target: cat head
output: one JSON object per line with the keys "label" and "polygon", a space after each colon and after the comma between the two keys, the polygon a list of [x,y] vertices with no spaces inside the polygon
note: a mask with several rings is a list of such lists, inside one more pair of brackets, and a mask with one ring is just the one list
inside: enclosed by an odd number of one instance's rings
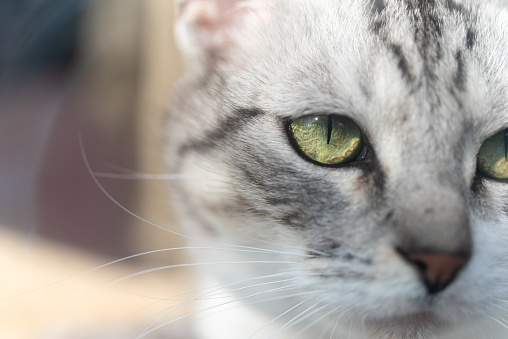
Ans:
{"label": "cat head", "polygon": [[[375,331],[420,335],[483,316],[494,316],[504,309],[505,288],[508,229],[508,186],[502,170],[493,173],[484,153],[505,147],[504,131],[508,126],[508,10],[500,1],[443,1],[393,0],[338,1],[282,0],[265,1],[181,0],[177,31],[190,71],[174,94],[174,102],[167,127],[170,170],[189,175],[191,179],[173,183],[183,223],[201,239],[296,252],[293,264],[247,269],[244,276],[283,270],[294,276],[300,289],[313,292],[312,299],[326,307],[330,327],[341,317]],[[337,145],[345,139],[354,141],[342,152]],[[228,276],[228,272],[218,269],[218,275]]]}

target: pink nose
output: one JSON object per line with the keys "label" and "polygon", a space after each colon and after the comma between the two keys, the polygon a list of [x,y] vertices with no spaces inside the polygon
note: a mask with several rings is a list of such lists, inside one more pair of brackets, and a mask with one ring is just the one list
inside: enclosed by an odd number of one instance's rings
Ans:
{"label": "pink nose", "polygon": [[438,293],[445,289],[455,278],[460,270],[467,262],[470,256],[464,255],[441,253],[402,253],[401,251],[402,256],[418,269],[421,275],[423,281],[426,286],[429,293],[434,294]]}

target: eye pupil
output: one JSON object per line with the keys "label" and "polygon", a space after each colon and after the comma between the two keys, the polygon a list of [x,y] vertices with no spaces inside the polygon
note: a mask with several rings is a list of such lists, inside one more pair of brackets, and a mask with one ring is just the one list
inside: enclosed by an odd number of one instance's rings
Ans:
{"label": "eye pupil", "polygon": [[508,129],[505,129],[504,134],[504,139],[505,155],[505,159],[508,159]]}
{"label": "eye pupil", "polygon": [[332,116],[330,115],[328,115],[328,127],[327,140],[327,144],[330,144],[331,137],[332,131]]}
{"label": "eye pupil", "polygon": [[339,165],[348,163],[356,160],[363,147],[362,135],[360,129],[354,122],[347,118],[336,115],[312,115],[289,120],[289,135],[293,145],[297,151],[310,161],[325,165]]}

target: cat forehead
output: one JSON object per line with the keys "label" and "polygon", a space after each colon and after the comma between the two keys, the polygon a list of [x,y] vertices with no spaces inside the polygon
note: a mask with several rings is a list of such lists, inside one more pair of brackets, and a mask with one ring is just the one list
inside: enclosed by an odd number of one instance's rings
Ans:
{"label": "cat forehead", "polygon": [[[492,2],[426,1],[407,0],[337,1],[279,1],[274,17],[260,36],[260,45],[255,53],[249,56],[249,66],[231,79],[239,84],[231,86],[236,95],[247,95],[241,101],[255,101],[261,109],[283,116],[290,117],[319,112],[353,115],[356,120],[372,120],[372,111],[383,111],[383,119],[399,119],[401,114],[415,112],[414,119],[433,113],[435,118],[468,121],[471,125],[480,120],[477,127],[485,129],[484,134],[488,134],[508,124],[506,105],[508,101],[508,61],[507,57],[508,43],[507,11]],[[450,116],[450,110],[458,113]]]}

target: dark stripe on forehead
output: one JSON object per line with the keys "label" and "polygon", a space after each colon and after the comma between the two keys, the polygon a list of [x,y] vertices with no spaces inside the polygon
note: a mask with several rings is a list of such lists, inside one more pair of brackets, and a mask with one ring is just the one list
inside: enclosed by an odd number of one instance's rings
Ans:
{"label": "dark stripe on forehead", "polygon": [[216,127],[211,130],[207,131],[203,137],[192,140],[184,144],[179,148],[178,153],[181,156],[191,151],[201,152],[215,146],[220,142],[227,138],[235,135],[242,131],[245,126],[253,120],[265,114],[264,112],[256,108],[252,108],[250,109],[238,109],[233,112],[232,115],[219,121]]}
{"label": "dark stripe on forehead", "polygon": [[413,23],[414,31],[414,39],[420,47],[420,52],[427,62],[435,61],[441,58],[441,43],[440,39],[442,36],[442,19],[439,17],[437,8],[434,0],[406,0],[407,9]]}
{"label": "dark stripe on forehead", "polygon": [[[447,9],[452,12],[457,13],[465,20],[471,19],[472,15],[471,10],[463,5],[455,2],[454,0],[447,0],[445,4]],[[473,29],[469,27],[466,34],[466,45],[467,49],[471,50],[475,43],[476,38],[476,34]]]}
{"label": "dark stripe on forehead", "polygon": [[466,10],[465,9],[463,5],[461,4],[456,3],[454,0],[446,0],[445,4],[447,9],[454,12],[458,12],[462,14],[464,14]]}
{"label": "dark stripe on forehead", "polygon": [[382,14],[386,7],[384,0],[372,0],[372,13],[375,14]]}
{"label": "dark stripe on forehead", "polygon": [[397,65],[402,74],[409,82],[413,82],[413,77],[409,69],[409,65],[408,61],[403,53],[400,45],[392,44],[391,43],[390,48],[390,49],[398,61]]}
{"label": "dark stripe on forehead", "polygon": [[469,28],[466,35],[466,47],[470,50],[473,48],[476,41],[476,34],[473,30],[472,28]]}
{"label": "dark stripe on forehead", "polygon": [[370,22],[371,29],[374,33],[379,34],[381,30],[386,23],[384,13],[386,6],[385,0],[370,0],[367,6],[370,6],[371,24]]}
{"label": "dark stripe on forehead", "polygon": [[[423,71],[426,77],[430,80],[434,80],[437,76],[435,72],[436,65],[439,63],[443,56],[442,36],[443,20],[440,15],[442,11],[442,1],[439,6],[435,0],[394,0],[406,10],[406,14],[411,26],[411,33],[419,55],[422,59],[423,63]],[[385,7],[382,15],[376,13],[372,22],[372,30],[381,37],[387,47],[393,54],[398,62],[397,65],[402,75],[408,82],[418,86],[422,84],[421,79],[416,79],[415,74],[411,69],[411,64],[406,56],[407,51],[405,49],[406,44],[402,45],[399,42],[391,41],[389,32],[391,23],[397,26],[397,22],[390,19],[388,12]],[[373,0],[373,6],[380,4]],[[383,0],[383,6],[386,6],[387,0]],[[398,16],[397,12],[391,14]],[[414,51],[409,51],[409,53],[414,53]]]}
{"label": "dark stripe on forehead", "polygon": [[[467,77],[468,53],[474,48],[477,38],[474,28],[475,14],[472,8],[451,0],[368,0],[372,7],[371,29],[377,35],[394,57],[397,66],[403,78],[415,89],[419,88],[424,84],[431,86],[444,74],[437,74],[437,70],[442,66],[445,50],[451,47],[444,41],[443,31],[446,18],[461,21],[464,25],[460,24],[458,28],[463,28],[463,45],[456,50],[448,51],[453,55],[456,67],[451,76],[452,86],[448,89],[457,95],[457,91],[464,91]],[[411,26],[407,39],[415,42],[406,44],[394,41],[389,31],[399,29],[396,18],[401,12],[396,13],[389,9],[392,4],[396,4],[405,8],[407,18]],[[422,79],[418,74],[423,74]],[[411,60],[407,59],[411,54]],[[422,67],[422,73],[418,67]],[[413,62],[416,58],[417,62]]]}
{"label": "dark stripe on forehead", "polygon": [[461,51],[458,51],[455,58],[457,63],[457,68],[455,77],[454,81],[456,88],[460,90],[460,91],[464,91],[465,87],[466,75],[466,71],[463,58],[462,53]]}

